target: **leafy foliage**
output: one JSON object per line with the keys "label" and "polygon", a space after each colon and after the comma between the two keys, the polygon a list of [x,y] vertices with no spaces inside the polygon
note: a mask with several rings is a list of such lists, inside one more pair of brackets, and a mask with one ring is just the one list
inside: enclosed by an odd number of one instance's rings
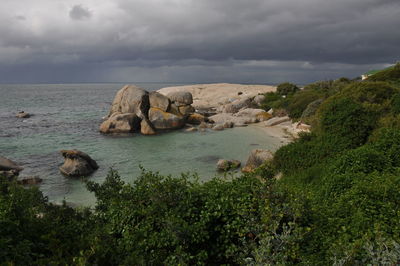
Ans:
{"label": "leafy foliage", "polygon": [[277,94],[283,96],[285,96],[293,94],[299,90],[299,88],[294,84],[287,82],[283,83],[282,83],[277,86]]}

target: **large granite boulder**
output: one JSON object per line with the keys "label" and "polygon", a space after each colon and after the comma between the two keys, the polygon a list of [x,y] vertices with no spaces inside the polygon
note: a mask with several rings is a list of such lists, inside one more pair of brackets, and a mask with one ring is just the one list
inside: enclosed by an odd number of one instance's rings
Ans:
{"label": "large granite boulder", "polygon": [[249,122],[250,121],[254,120],[256,122],[260,122],[265,121],[273,117],[272,116],[272,115],[265,111],[266,110],[260,109],[247,108],[245,109],[244,109],[235,114],[234,116],[239,117],[243,117],[248,118]]}
{"label": "large granite boulder", "polygon": [[255,96],[253,100],[254,104],[258,105],[256,106],[261,106],[263,102],[265,99],[265,95],[259,95]]}
{"label": "large granite boulder", "polygon": [[242,170],[242,172],[251,172],[262,165],[264,163],[273,159],[273,155],[271,151],[260,149],[254,149],[253,151],[252,149],[250,156],[249,156],[245,166]]}
{"label": "large granite boulder", "polygon": [[65,160],[63,165],[59,167],[60,172],[65,175],[71,177],[75,177],[86,176],[91,174],[99,168],[96,162],[87,154],[81,151],[77,150],[60,150],[61,153]]}
{"label": "large granite boulder", "polygon": [[162,111],[167,112],[170,106],[170,99],[167,97],[157,92],[154,91],[149,93],[149,97],[150,107],[161,109]]}
{"label": "large granite boulder", "polygon": [[115,113],[100,125],[100,132],[107,134],[108,133],[131,133],[139,130],[140,129],[140,125],[141,119],[134,113],[125,113],[123,114],[119,113]]}
{"label": "large granite boulder", "polygon": [[133,85],[125,85],[122,89],[118,91],[113,101],[109,115],[110,118],[114,113],[120,113],[124,114],[127,113],[131,113],[136,114],[139,118],[143,118],[147,117],[147,114],[150,107],[149,94],[148,92],[141,88],[137,87]]}
{"label": "large granite boulder", "polygon": [[217,163],[217,170],[222,171],[227,171],[236,169],[240,167],[241,163],[240,161],[236,160],[219,159]]}
{"label": "large granite boulder", "polygon": [[252,103],[252,98],[242,98],[244,99],[239,99],[232,102],[233,103],[228,104],[223,107],[222,111],[226,113],[236,113],[242,109],[248,108],[251,107]]}
{"label": "large granite boulder", "polygon": [[176,91],[168,94],[167,96],[176,106],[191,105],[193,102],[193,98],[191,93],[187,91]]}
{"label": "large granite boulder", "polygon": [[165,112],[160,109],[156,108],[150,108],[149,113],[149,120],[156,130],[161,130],[178,129],[183,127],[185,123],[185,121],[184,117],[176,115],[171,113]]}

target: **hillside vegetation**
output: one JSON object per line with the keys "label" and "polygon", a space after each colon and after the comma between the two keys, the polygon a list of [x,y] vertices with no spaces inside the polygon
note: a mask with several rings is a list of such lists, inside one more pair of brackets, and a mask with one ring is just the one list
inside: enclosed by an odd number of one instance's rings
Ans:
{"label": "hillside vegetation", "polygon": [[198,182],[196,176],[167,177],[151,172],[144,171],[133,184],[124,183],[116,171],[111,170],[103,185],[87,181],[88,190],[96,194],[97,202],[93,210],[50,205],[37,188],[26,189],[5,178],[0,177],[0,261],[11,264],[31,264],[166,265],[218,264],[237,265],[367,265],[395,265],[400,259],[400,102],[399,74],[382,72],[365,81],[354,81],[344,78],[337,80],[312,83],[301,89],[286,83],[278,93],[267,93],[263,107],[288,113],[293,119],[311,123],[313,130],[277,151],[273,161],[266,164],[252,174],[246,174],[232,180],[216,178],[204,183]]}

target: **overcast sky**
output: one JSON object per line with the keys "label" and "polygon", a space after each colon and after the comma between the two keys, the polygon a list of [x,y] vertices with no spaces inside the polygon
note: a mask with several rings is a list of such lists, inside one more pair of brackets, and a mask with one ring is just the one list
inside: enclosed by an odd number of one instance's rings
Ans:
{"label": "overcast sky", "polygon": [[76,0],[0,0],[0,83],[98,82],[224,82],[275,83],[286,81],[304,83],[322,79],[331,79],[343,76],[354,77],[368,70],[382,67],[400,60],[400,0]]}

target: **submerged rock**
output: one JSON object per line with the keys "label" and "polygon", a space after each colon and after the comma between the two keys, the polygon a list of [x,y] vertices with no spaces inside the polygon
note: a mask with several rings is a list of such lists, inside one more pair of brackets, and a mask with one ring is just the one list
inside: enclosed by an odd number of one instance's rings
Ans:
{"label": "submerged rock", "polygon": [[105,133],[131,133],[139,130],[140,126],[140,120],[141,120],[136,114],[132,113],[127,113],[123,114],[119,113],[115,113],[100,125],[100,132]]}
{"label": "submerged rock", "polygon": [[19,180],[18,179],[18,184],[25,185],[35,185],[39,184],[43,181],[40,177],[36,176],[31,176],[33,177],[24,177],[23,179]]}
{"label": "submerged rock", "polygon": [[264,163],[273,159],[273,153],[268,150],[259,149],[255,149],[251,151],[250,155],[247,160],[245,167],[242,170],[242,172],[251,172],[262,165]]}
{"label": "submerged rock", "polygon": [[185,121],[183,117],[171,113],[165,112],[160,109],[156,108],[150,108],[149,113],[149,120],[156,130],[178,129],[183,127],[185,123]]}
{"label": "submerged rock", "polygon": [[59,167],[61,173],[67,176],[73,177],[86,176],[91,174],[100,167],[96,163],[88,154],[78,150],[61,150],[60,152],[65,160],[63,165]]}
{"label": "submerged rock", "polygon": [[21,111],[17,113],[16,116],[16,117],[21,118],[29,118],[32,116],[28,113],[23,111]]}
{"label": "submerged rock", "polygon": [[241,163],[241,162],[237,160],[233,160],[219,159],[217,163],[217,169],[220,171],[227,171],[236,169],[240,167]]}

